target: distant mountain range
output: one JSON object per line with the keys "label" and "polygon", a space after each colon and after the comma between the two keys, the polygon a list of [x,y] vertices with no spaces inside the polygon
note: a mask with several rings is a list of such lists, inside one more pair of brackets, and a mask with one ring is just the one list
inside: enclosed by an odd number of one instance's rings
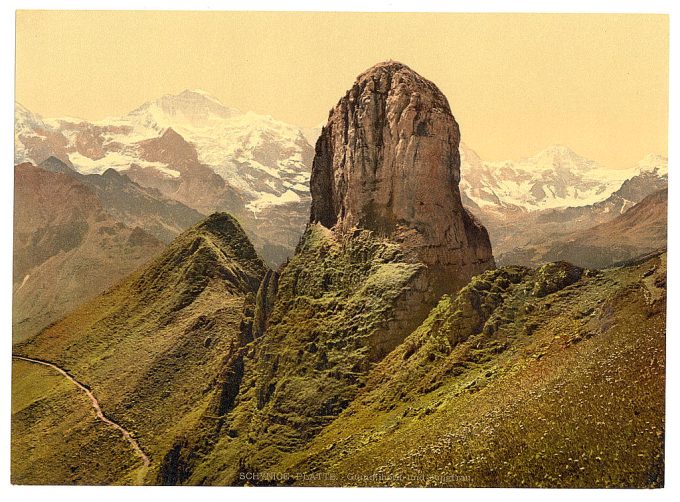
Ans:
{"label": "distant mountain range", "polygon": [[[64,173],[88,187],[108,216],[131,229],[137,228],[166,243],[204,216],[222,210],[236,216],[263,259],[274,268],[291,256],[309,219],[310,194],[309,183],[314,144],[322,128],[300,128],[265,116],[228,107],[202,90],[188,90],[144,103],[127,115],[94,122],[71,118],[46,119],[17,104],[15,118],[15,164],[27,162],[39,167],[33,177],[44,171]],[[514,161],[484,161],[465,143],[460,144],[462,203],[487,227],[497,264],[540,265],[557,243],[579,241],[578,235],[621,215],[648,196],[667,187],[667,158],[651,154],[627,169],[608,169],[562,145],[551,146],[533,156]],[[628,245],[626,255],[665,246],[665,234],[659,232],[640,249]],[[580,266],[608,266],[606,255],[592,261],[577,253],[570,257]],[[26,274],[15,277],[20,284]]]}
{"label": "distant mountain range", "polygon": [[566,146],[560,145],[551,146],[533,156],[515,161],[505,161],[489,162],[481,160],[477,154],[465,144],[461,144],[461,190],[468,197],[468,203],[483,211],[515,209],[528,212],[559,208],[588,206],[603,201],[620,188],[625,181],[640,175],[651,175],[659,178],[668,176],[667,158],[656,155],[648,155],[632,168],[624,169],[607,169],[593,161],[582,157]]}
{"label": "distant mountain range", "polygon": [[[141,186],[150,187],[204,214],[219,210],[231,212],[239,219],[265,261],[274,266],[290,256],[306,224],[310,201],[309,184],[313,146],[322,128],[301,128],[265,116],[228,107],[204,91],[186,90],[178,95],[166,95],[142,105],[125,116],[93,122],[71,118],[44,119],[17,103],[15,119],[15,164],[27,161],[39,163],[52,156],[60,159],[81,174],[102,174],[108,169],[124,172]],[[484,161],[463,142],[460,147],[461,159],[461,192],[464,204],[488,226],[496,257],[500,256],[532,240],[559,230],[545,227],[540,221],[545,212],[565,211],[560,221],[575,219],[593,223],[589,210],[623,212],[649,194],[666,186],[668,169],[666,158],[650,154],[633,167],[624,169],[608,169],[562,145],[553,145],[533,156],[515,161]],[[508,238],[503,228],[511,220],[513,224],[512,238]],[[612,214],[600,214],[594,223],[602,222]],[[521,230],[522,222],[532,222],[529,231]],[[564,233],[577,230],[567,223]],[[634,191],[620,192],[627,185]]]}
{"label": "distant mountain range", "polygon": [[[615,170],[606,168],[577,154],[565,146],[552,146],[533,156],[518,161],[488,162],[481,160],[475,152],[461,143],[461,193],[464,204],[484,223],[490,234],[495,258],[499,265],[539,266],[547,257],[534,249],[544,249],[563,240],[577,240],[579,232],[592,232],[591,228],[605,223],[625,213],[646,197],[668,186],[668,159],[658,155],[648,155],[631,168]],[[570,253],[570,259],[579,266],[600,267],[611,265],[616,253],[601,255],[596,259],[590,259],[586,254]],[[651,249],[663,248],[666,244],[665,233],[655,232],[654,237],[638,249],[635,244],[628,245],[626,254],[641,254]]]}
{"label": "distant mountain range", "polygon": [[200,90],[188,90],[176,95],[167,95],[142,105],[125,116],[93,122],[72,118],[44,119],[17,103],[15,118],[15,164],[26,161],[40,163],[52,155],[82,174],[100,174],[111,168],[127,174],[130,179],[157,190],[205,214],[218,210],[226,210],[237,215],[262,255],[272,264],[279,263],[291,254],[304,227],[309,206],[309,179],[313,149],[299,128],[266,116],[226,107],[215,98]]}
{"label": "distant mountain range", "polygon": [[[120,171],[130,171],[131,178],[139,178],[150,184],[175,187],[191,165],[185,153],[193,147],[196,153],[192,164],[207,166],[243,198],[247,211],[257,214],[270,207],[303,202],[309,198],[309,177],[315,142],[322,128],[302,128],[279,121],[271,117],[229,108],[202,90],[186,90],[176,95],[166,95],[142,105],[125,116],[93,122],[72,118],[44,119],[17,103],[15,119],[15,164],[26,161],[39,163],[51,156],[60,158],[82,174],[101,173],[110,168]],[[650,154],[632,168],[610,170],[562,145],[553,145],[532,156],[514,161],[484,161],[466,143],[461,143],[461,189],[469,205],[484,210],[496,209],[533,211],[590,205],[605,200],[627,180],[642,174],[667,177],[667,158]],[[148,142],[168,134],[175,137],[161,142],[162,154],[153,151]],[[200,204],[205,212],[210,212],[218,202]]]}
{"label": "distant mountain range", "polygon": [[[174,158],[154,159],[144,147],[143,141],[159,137],[170,128],[195,147],[199,163],[207,166],[247,197],[250,210],[257,212],[266,206],[298,201],[307,194],[310,168],[313,151],[300,128],[276,120],[271,117],[229,108],[202,91],[187,90],[177,95],[167,95],[142,105],[127,115],[94,122],[71,118],[44,119],[17,104],[15,132],[18,147],[15,154],[15,163],[28,160],[40,163],[49,156],[64,152],[75,169],[83,174],[102,173],[109,167],[123,172],[132,166],[153,172],[159,179],[178,178],[183,175]],[[37,143],[44,144],[59,137],[60,149],[53,145],[48,156],[39,148]]]}
{"label": "distant mountain range", "polygon": [[583,230],[575,231],[555,239],[547,239],[542,242],[522,247],[509,252],[502,257],[503,263],[521,263],[538,264],[562,260],[593,268],[604,268],[665,247],[667,238],[667,189],[662,189],[647,196],[628,210],[603,223],[596,224]]}

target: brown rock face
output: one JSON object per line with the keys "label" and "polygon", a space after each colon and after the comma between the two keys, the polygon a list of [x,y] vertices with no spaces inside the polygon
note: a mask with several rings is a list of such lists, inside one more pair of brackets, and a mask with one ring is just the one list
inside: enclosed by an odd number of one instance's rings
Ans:
{"label": "brown rock face", "polygon": [[345,232],[355,227],[369,229],[399,241],[412,257],[426,264],[430,272],[431,284],[436,293],[454,290],[466,283],[470,277],[495,265],[487,230],[462,206],[458,184],[460,179],[459,128],[451,112],[446,98],[435,85],[404,65],[396,62],[385,62],[374,66],[359,76],[353,86],[333,109],[317,143],[311,178],[312,209],[310,219],[338,232]]}

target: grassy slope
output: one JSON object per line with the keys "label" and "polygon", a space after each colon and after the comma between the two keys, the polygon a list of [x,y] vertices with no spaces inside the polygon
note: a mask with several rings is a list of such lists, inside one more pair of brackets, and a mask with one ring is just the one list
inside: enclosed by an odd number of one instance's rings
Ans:
{"label": "grassy slope", "polygon": [[12,484],[115,484],[132,482],[135,470],[141,465],[130,446],[118,432],[96,419],[89,399],[84,393],[58,373],[48,368],[23,361],[14,361],[12,371],[12,407],[11,462]]}
{"label": "grassy slope", "polygon": [[[488,486],[652,487],[663,485],[665,293],[665,255],[636,266],[599,273],[543,297],[534,295],[538,275],[514,268],[512,282],[500,272],[490,272],[462,293],[492,308],[481,332],[472,328],[466,341],[459,338],[466,318],[474,325],[480,320],[467,314],[464,302],[444,298],[425,324],[371,372],[366,390],[308,448],[271,467],[273,471],[323,474],[326,478],[296,481],[301,484]],[[426,474],[427,478],[409,479],[412,474]],[[494,288],[502,299],[491,299]]]}
{"label": "grassy slope", "polygon": [[[406,298],[418,275],[419,265],[406,263],[391,244],[362,233],[340,242],[319,227],[311,227],[279,280],[278,296],[266,335],[244,345],[244,316],[264,269],[243,235],[222,216],[186,232],[155,262],[19,348],[21,353],[57,362],[94,389],[106,413],[134,433],[153,462],[146,482],[158,482],[159,469],[164,480],[194,484],[236,484],[244,471],[322,474],[320,479],[288,480],[299,484],[497,486],[658,486],[663,484],[665,255],[620,269],[588,273],[567,264],[550,265],[534,271],[515,266],[485,273],[472,281],[456,298],[445,296],[420,326],[378,364],[371,363],[373,349],[384,344],[398,314],[394,300]],[[79,398],[46,388],[29,407],[19,403],[13,416],[13,478],[32,481],[34,457],[56,474],[48,482],[130,482],[135,460],[125,444],[109,448],[111,432],[89,427],[75,428],[69,418],[87,415]],[[74,466],[85,456],[110,468],[97,471],[58,468],[65,457]],[[41,376],[16,372],[15,389],[24,403],[26,382],[44,381]],[[65,418],[55,422],[47,416],[56,405]],[[32,437],[51,448],[30,450]],[[429,473],[429,478],[409,479],[413,473]]]}
{"label": "grassy slope", "polygon": [[[218,389],[216,384],[223,360],[239,347],[240,322],[245,300],[255,292],[265,268],[235,220],[225,215],[214,215],[178,237],[160,257],[113,288],[78,309],[61,321],[15,349],[17,353],[50,361],[61,366],[94,390],[106,414],[136,435],[141,446],[151,458],[152,464],[147,481],[153,481],[161,460],[177,436],[190,429],[209,405]],[[37,425],[37,430],[16,415],[17,428],[38,435],[59,432],[70,438],[71,432],[59,423],[56,431],[48,431]],[[75,438],[64,451],[54,449],[55,457],[73,454],[79,443]],[[69,476],[62,482],[75,482],[75,477]],[[125,472],[122,464],[118,474],[123,477]]]}
{"label": "grassy slope", "polygon": [[360,232],[351,238],[339,239],[318,224],[309,227],[296,253],[281,275],[276,302],[266,334],[249,346],[239,394],[226,419],[225,433],[206,458],[198,463],[189,483],[226,484],[238,483],[237,474],[246,465],[263,469],[291,451],[302,447],[348,405],[365,382],[372,358],[385,343],[384,333],[394,333],[395,305],[408,296],[422,266],[405,261],[395,244],[375,237],[369,232]]}

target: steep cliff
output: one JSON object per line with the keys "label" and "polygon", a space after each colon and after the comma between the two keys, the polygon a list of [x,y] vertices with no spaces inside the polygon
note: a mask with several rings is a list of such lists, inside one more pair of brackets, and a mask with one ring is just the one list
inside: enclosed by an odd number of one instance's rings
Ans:
{"label": "steep cliff", "polygon": [[362,74],[333,110],[316,146],[311,183],[312,203],[310,222],[291,260],[280,271],[280,275],[269,274],[261,286],[255,304],[253,343],[246,348],[242,366],[234,365],[234,372],[241,375],[239,393],[224,410],[224,430],[230,431],[191,475],[188,482],[239,484],[241,473],[265,470],[285,454],[303,447],[338,416],[365,386],[371,368],[399,345],[426,317],[443,292],[456,293],[473,275],[494,266],[487,232],[462,207],[459,190],[459,131],[447,102],[437,87],[400,63],[381,63]]}
{"label": "steep cliff", "polygon": [[311,178],[312,207],[311,219],[339,233],[347,232],[356,227],[370,230],[399,242],[408,254],[428,267],[431,285],[436,295],[457,289],[468,282],[470,277],[494,265],[490,242],[486,231],[462,205],[458,185],[460,180],[459,129],[446,98],[436,86],[406,66],[396,62],[384,62],[376,65],[360,75],[352,87],[333,109],[317,143]]}

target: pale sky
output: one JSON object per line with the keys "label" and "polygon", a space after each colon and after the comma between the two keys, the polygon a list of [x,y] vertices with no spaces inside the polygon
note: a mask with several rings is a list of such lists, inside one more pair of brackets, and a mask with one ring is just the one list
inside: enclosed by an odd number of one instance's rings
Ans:
{"label": "pale sky", "polygon": [[125,114],[146,101],[189,88],[203,88],[229,106],[265,114],[304,127],[318,126],[362,70],[389,58],[406,64],[433,82],[445,93],[460,127],[463,140],[486,160],[512,159],[533,154],[551,144],[566,144],[582,155],[614,168],[629,167],[650,152],[666,155],[668,138],[668,17],[664,15],[612,15],[343,13],[19,11],[17,15],[16,100],[43,117],[73,116],[93,120]]}

